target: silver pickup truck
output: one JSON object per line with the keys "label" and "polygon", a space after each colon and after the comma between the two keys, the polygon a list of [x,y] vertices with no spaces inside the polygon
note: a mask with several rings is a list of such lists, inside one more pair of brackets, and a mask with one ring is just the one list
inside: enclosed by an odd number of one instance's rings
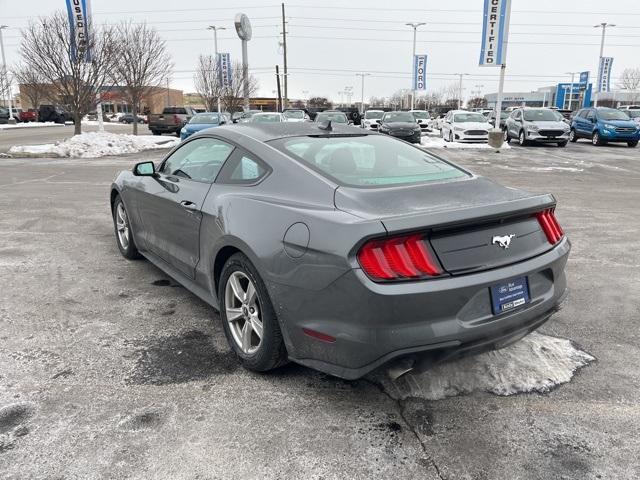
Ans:
{"label": "silver pickup truck", "polygon": [[153,135],[160,135],[163,133],[173,133],[180,137],[180,131],[185,124],[190,120],[192,116],[196,113],[194,109],[190,107],[182,107],[170,106],[163,109],[162,113],[158,114],[152,114],[148,116],[148,127]]}

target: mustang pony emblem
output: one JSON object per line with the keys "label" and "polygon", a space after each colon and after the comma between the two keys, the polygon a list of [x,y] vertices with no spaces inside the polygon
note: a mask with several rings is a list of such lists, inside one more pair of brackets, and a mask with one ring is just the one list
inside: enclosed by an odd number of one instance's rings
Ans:
{"label": "mustang pony emblem", "polygon": [[492,243],[493,245],[497,244],[501,247],[505,249],[508,249],[510,245],[511,241],[512,238],[515,237],[515,234],[509,234],[511,235],[498,236],[494,236],[492,239]]}

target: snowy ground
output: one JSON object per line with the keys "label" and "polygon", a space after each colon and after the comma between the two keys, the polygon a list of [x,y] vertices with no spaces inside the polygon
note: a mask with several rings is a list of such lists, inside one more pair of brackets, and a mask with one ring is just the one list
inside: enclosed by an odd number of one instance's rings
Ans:
{"label": "snowy ground", "polygon": [[448,397],[480,391],[488,392],[502,396],[532,392],[545,393],[559,385],[569,382],[578,369],[594,361],[594,357],[576,347],[568,340],[553,337],[534,332],[514,344],[502,349],[448,363],[437,365],[422,374],[409,373],[394,381],[382,375],[377,379],[391,396],[398,399],[413,397],[423,398],[429,400],[438,400]]}
{"label": "snowy ground", "polygon": [[135,153],[146,150],[172,148],[181,141],[177,138],[147,135],[141,135],[137,136],[124,134],[116,134],[108,132],[90,132],[74,136],[61,142],[57,142],[53,144],[16,146],[11,147],[8,153],[13,156],[47,157],[95,158],[105,156]]}
{"label": "snowy ground", "polygon": [[[436,148],[459,149],[483,149],[496,150],[486,143],[472,143],[450,142],[444,140],[440,135],[440,131],[436,129],[436,131],[428,133],[421,138],[421,146],[427,148]],[[503,144],[500,150],[512,148],[507,144]]]}

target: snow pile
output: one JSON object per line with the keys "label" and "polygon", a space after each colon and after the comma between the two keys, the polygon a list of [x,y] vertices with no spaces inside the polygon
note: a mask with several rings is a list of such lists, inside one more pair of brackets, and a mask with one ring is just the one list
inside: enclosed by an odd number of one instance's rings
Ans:
{"label": "snow pile", "polygon": [[181,140],[174,138],[148,135],[138,136],[105,132],[90,132],[77,135],[63,141],[53,144],[18,146],[12,146],[8,153],[15,156],[46,156],[59,157],[88,158],[135,153],[145,150],[163,148],[171,148],[177,145]]}
{"label": "snow pile", "polygon": [[63,124],[59,124],[52,122],[26,122],[28,123],[4,124],[0,124],[0,130],[3,129],[26,128],[49,127],[64,126]]}
{"label": "snow pile", "polygon": [[559,385],[569,382],[576,371],[594,361],[594,357],[574,346],[571,341],[533,332],[518,342],[500,350],[493,351],[447,363],[439,364],[421,374],[409,373],[394,381],[384,374],[379,374],[377,380],[392,397],[402,399],[410,397],[418,397],[430,400],[436,400],[477,391],[483,391],[503,396],[529,392],[547,392]]}
{"label": "snow pile", "polygon": [[[422,137],[421,142],[421,146],[425,148],[436,148],[459,149],[485,149],[496,150],[486,143],[472,143],[450,142],[446,141],[438,134],[431,133]],[[500,149],[507,149],[511,148],[508,144],[504,143]]]}

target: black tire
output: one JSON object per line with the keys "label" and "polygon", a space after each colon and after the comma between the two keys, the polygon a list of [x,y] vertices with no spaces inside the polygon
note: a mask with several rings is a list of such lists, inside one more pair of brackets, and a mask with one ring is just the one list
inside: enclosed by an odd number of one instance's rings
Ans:
{"label": "black tire", "polygon": [[449,135],[449,142],[453,143],[454,141],[454,135],[452,130],[450,130]]}
{"label": "black tire", "polygon": [[638,145],[639,141],[636,140],[634,141],[627,142],[628,147],[633,148],[634,148]]}
{"label": "black tire", "polygon": [[566,147],[568,142],[566,141],[562,141],[564,142],[559,142],[557,145],[562,148]]}
{"label": "black tire", "polygon": [[508,132],[508,129],[504,129],[504,141],[507,145],[508,144],[511,142],[511,138]]}
{"label": "black tire", "polygon": [[[116,242],[121,253],[124,257],[130,260],[138,259],[142,257],[137,248],[133,235],[129,219],[129,216],[125,206],[119,194],[115,199],[112,212]],[[124,245],[119,234],[118,220],[119,213],[118,211],[120,204],[125,214],[125,223],[128,230],[128,243]]]}
{"label": "black tire", "polygon": [[571,129],[569,135],[569,141],[573,143],[577,142],[578,138],[577,134],[575,130],[576,129]]}
{"label": "black tire", "polygon": [[601,146],[605,144],[606,142],[602,140],[602,139],[598,131],[597,130],[593,133],[592,138],[592,144],[596,146]]}
{"label": "black tire", "polygon": [[159,131],[155,130],[151,130],[152,134],[155,135],[161,135],[161,133]]}
{"label": "black tire", "polygon": [[[219,283],[218,294],[221,318],[225,335],[230,346],[239,358],[245,368],[253,371],[264,372],[281,366],[288,362],[288,356],[276,314],[263,281],[255,268],[247,257],[241,253],[236,253],[229,258],[223,268]],[[236,272],[240,272],[250,279],[256,290],[259,313],[261,317],[263,332],[259,345],[256,351],[250,354],[244,352],[234,338],[227,320],[226,303],[226,289],[229,278]]]}
{"label": "black tire", "polygon": [[520,146],[526,146],[528,145],[528,141],[526,140],[526,136],[524,130],[521,130],[519,134],[518,142]]}

